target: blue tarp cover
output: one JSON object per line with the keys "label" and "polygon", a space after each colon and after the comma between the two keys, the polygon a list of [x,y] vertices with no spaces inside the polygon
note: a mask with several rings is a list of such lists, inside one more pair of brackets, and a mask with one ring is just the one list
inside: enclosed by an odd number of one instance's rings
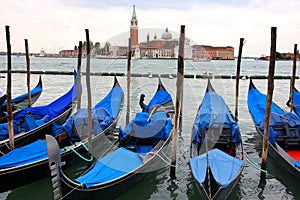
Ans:
{"label": "blue tarp cover", "polygon": [[[299,130],[300,124],[300,120],[297,115],[291,112],[287,112],[283,114],[280,115],[272,112],[270,116],[270,121],[269,138],[269,142],[273,144],[275,144],[276,140],[276,137],[281,136],[285,135],[284,134],[282,130],[275,130],[276,127],[280,127],[280,125],[285,124],[286,124],[290,127],[294,128],[298,128],[298,129],[300,133],[300,128]],[[265,119],[260,122],[259,127],[262,132],[263,134],[264,132],[264,125]],[[295,136],[295,133],[292,131],[290,132],[291,136]]]}
{"label": "blue tarp cover", "polygon": [[[72,141],[76,141],[79,140],[78,135],[74,135],[74,128],[78,134],[83,134],[87,133],[88,119],[88,112],[86,108],[83,108],[79,110],[74,114],[62,125],[65,130]],[[106,109],[101,107],[96,109],[92,110],[92,117],[94,121],[93,126],[94,124],[94,134],[96,135],[100,133],[113,123],[113,119],[108,115],[110,115]]]}
{"label": "blue tarp cover", "polygon": [[298,92],[294,91],[293,104],[295,108],[295,113],[298,115],[296,116],[300,116],[300,92]]}
{"label": "blue tarp cover", "polygon": [[[50,121],[50,119],[47,115],[40,119],[39,118],[35,118],[29,114],[26,114],[23,119],[22,124],[21,122],[20,126],[14,122],[13,124],[14,134],[15,135],[19,133],[21,131],[19,130],[26,132],[34,129],[40,126],[41,126],[49,121]],[[3,123],[5,124],[0,124],[0,140],[3,140],[8,138],[8,123]]]}
{"label": "blue tarp cover", "polygon": [[[255,89],[250,89],[248,92],[248,108],[257,126],[258,125],[259,125],[261,121],[265,118],[266,108],[266,95],[261,93],[259,90]],[[285,111],[283,110],[277,105],[273,102],[272,103],[271,112],[273,112],[279,114],[284,114]]]}
{"label": "blue tarp cover", "polygon": [[48,157],[46,142],[42,140],[38,140],[28,145],[18,148],[15,149],[4,155],[0,157],[0,169],[13,167],[28,164]]}
{"label": "blue tarp cover", "polygon": [[[37,128],[36,124],[39,124],[41,121],[46,122],[51,120],[63,113],[70,104],[74,101],[77,96],[78,92],[77,91],[77,84],[75,81],[75,83],[71,89],[65,94],[53,102],[45,106],[30,107],[23,110],[14,117],[13,123],[14,129],[14,133],[15,135],[21,132],[22,131],[26,131],[24,132],[30,131],[27,127],[32,127]],[[8,124],[6,123],[2,123],[4,124],[0,124],[0,140],[7,139],[8,137]],[[32,117],[36,120],[40,120],[34,125],[26,125],[27,128],[23,128],[25,127],[24,120],[25,122],[25,116],[28,116],[28,114],[32,115]]]}
{"label": "blue tarp cover", "polygon": [[201,143],[203,142],[201,135],[201,131],[205,130],[211,126],[215,124],[222,124],[223,128],[230,128],[232,132],[232,142],[241,142],[241,136],[239,130],[238,125],[230,113],[222,97],[215,92],[213,91],[209,91],[207,92],[206,92],[196,118],[193,125],[192,136],[192,140],[196,142]]}
{"label": "blue tarp cover", "polygon": [[110,181],[120,177],[130,172],[143,164],[142,160],[141,159],[138,154],[126,149],[122,147],[112,153],[104,157],[97,161],[97,162],[91,170],[84,175],[76,179],[76,181],[82,184],[83,184],[88,188],[96,184]]}
{"label": "blue tarp cover", "polygon": [[[96,135],[100,133],[113,123],[113,121],[117,116],[120,110],[121,105],[124,94],[121,87],[115,85],[105,97],[96,105],[92,111],[93,124],[94,134]],[[82,108],[70,117],[61,127],[55,124],[55,130],[53,131],[54,135],[58,135],[63,131],[62,128],[66,131],[69,137],[73,141],[78,141],[79,139],[78,134],[86,134],[88,131],[88,113],[87,109]]]}
{"label": "blue tarp cover", "polygon": [[27,108],[23,110],[17,115],[15,116],[14,120],[18,120],[22,119],[25,114],[28,113],[35,114],[33,115],[43,116],[47,115],[52,119],[56,117],[66,110],[66,108],[74,101],[78,94],[77,87],[77,82],[75,82],[75,83],[71,89],[65,94],[51,103],[45,106],[40,106]]}
{"label": "blue tarp cover", "polygon": [[117,116],[119,112],[120,107],[122,100],[124,94],[122,88],[118,86],[116,86],[112,88],[108,95],[95,106],[96,109],[102,107],[106,109],[109,113],[111,117],[115,119]]}
{"label": "blue tarp cover", "polygon": [[[242,166],[244,161],[235,158],[229,155],[218,149],[212,149],[212,150],[208,152],[208,161],[210,169],[215,180],[224,188],[231,183],[231,182],[236,176],[240,170]],[[190,159],[190,164],[192,171],[193,175],[197,181],[201,184],[205,181],[205,179],[207,171],[207,158],[206,154],[204,154],[191,158]]]}
{"label": "blue tarp cover", "polygon": [[152,138],[163,139],[167,139],[169,135],[172,128],[172,124],[171,120],[167,118],[167,115],[163,112],[157,112],[152,115],[148,121],[148,119],[150,115],[146,112],[139,112],[141,113],[137,113],[135,119],[130,122],[129,123],[123,131],[121,128],[119,129],[120,133],[120,138],[121,140],[128,136],[129,135],[140,138]]}
{"label": "blue tarp cover", "polygon": [[300,162],[298,161],[294,162],[293,163],[295,167],[300,168]]}
{"label": "blue tarp cover", "polygon": [[163,105],[171,101],[172,101],[171,95],[165,90],[159,90],[159,92],[158,90],[150,101],[145,110],[145,112],[149,112],[153,107],[159,105]]}

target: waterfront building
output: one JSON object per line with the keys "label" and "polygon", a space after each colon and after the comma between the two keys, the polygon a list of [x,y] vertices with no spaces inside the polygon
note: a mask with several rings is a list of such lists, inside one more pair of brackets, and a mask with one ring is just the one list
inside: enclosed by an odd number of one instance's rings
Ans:
{"label": "waterfront building", "polygon": [[128,49],[128,47],[126,46],[110,46],[109,51],[109,55],[112,57],[118,57],[123,58],[121,57],[125,58],[127,57]]}
{"label": "waterfront building", "polygon": [[[179,38],[174,39],[170,31],[166,28],[159,39],[155,33],[151,41],[149,33],[148,33],[145,41],[139,43],[139,32],[138,21],[136,12],[135,5],[133,5],[133,10],[130,22],[130,34],[132,50],[132,57],[136,59],[144,58],[155,59],[174,59],[178,58],[179,46]],[[211,59],[234,60],[234,48],[230,46],[220,47],[215,47],[207,45],[191,45],[189,39],[185,37],[184,52],[184,59]],[[128,53],[128,46],[110,46],[109,44],[109,48],[105,48],[106,52],[95,56],[101,58],[105,57],[112,58],[126,58]],[[64,57],[76,57],[78,53],[78,50],[63,50],[59,52],[59,56]],[[93,49],[90,56],[94,55]],[[83,53],[83,57],[86,56],[86,52]]]}
{"label": "waterfront building", "polygon": [[[75,50],[63,50],[59,51],[59,57],[76,57],[78,56],[78,52],[79,50],[77,49],[73,49]],[[82,50],[82,57],[86,57],[87,53],[87,51],[86,50]],[[94,55],[94,51],[92,49],[90,51],[92,57]]]}
{"label": "waterfront building", "polygon": [[234,60],[234,48],[230,46],[222,47],[216,47],[205,45],[194,45],[192,46],[193,50],[192,54],[193,58],[206,59],[225,60]]}
{"label": "waterfront building", "polygon": [[[139,43],[138,33],[139,31],[138,26],[137,13],[136,15],[135,5],[133,5],[133,9],[132,16],[130,22],[130,35],[132,47],[132,56],[137,59],[141,58],[170,59],[178,57],[179,43],[179,38],[173,39],[172,35],[169,31],[167,27],[158,40],[157,36],[155,32],[154,37],[151,41],[149,33],[147,35],[146,41],[145,41]],[[186,37],[184,48],[184,58],[187,59],[201,58],[214,59],[225,59],[230,60],[234,59],[234,48],[230,46],[222,47],[216,47],[205,45],[190,45],[190,40]],[[118,47],[110,47],[110,54],[117,57],[120,56],[124,56],[126,47],[116,46]]]}
{"label": "waterfront building", "polygon": [[139,49],[141,58],[164,58],[162,59],[171,58],[175,58],[175,51],[174,53],[175,48],[178,44],[178,39],[172,39],[172,34],[168,31],[167,27],[164,33],[163,32],[160,39],[157,39],[156,33],[153,40],[148,39],[150,38],[149,33],[147,35],[147,41],[143,42],[142,41],[139,45]]}
{"label": "waterfront building", "polygon": [[[174,39],[173,40],[172,35],[166,26],[165,32],[163,32],[160,39],[157,38],[156,33],[155,34],[153,40],[150,40],[150,36],[148,32],[147,37],[147,38],[145,42],[138,43],[138,22],[135,7],[135,5],[133,5],[133,10],[130,27],[130,36],[132,43],[133,57],[138,59],[139,58],[151,58],[164,59],[177,58],[178,50],[179,41],[178,39]],[[191,59],[192,57],[192,49],[190,45],[190,40],[186,39],[185,48],[185,53],[184,57],[187,58]]]}

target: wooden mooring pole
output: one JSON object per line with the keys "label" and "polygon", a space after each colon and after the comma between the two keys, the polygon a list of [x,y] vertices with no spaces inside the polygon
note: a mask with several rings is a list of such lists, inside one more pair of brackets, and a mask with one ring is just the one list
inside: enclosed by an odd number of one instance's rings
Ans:
{"label": "wooden mooring pole", "polygon": [[77,70],[77,89],[78,93],[77,104],[77,109],[78,111],[81,107],[81,97],[82,93],[81,88],[81,71],[82,55],[82,41],[79,41],[78,51],[78,55]]}
{"label": "wooden mooring pole", "polygon": [[171,163],[170,174],[171,178],[175,178],[176,164],[176,157],[178,134],[180,121],[181,109],[182,111],[183,91],[184,71],[184,52],[185,32],[185,25],[181,25],[180,34],[179,45],[178,66],[177,79],[176,88],[177,86],[176,95],[176,100],[174,129],[172,133],[172,154]]}
{"label": "wooden mooring pole", "polygon": [[7,112],[8,112],[7,116],[8,126],[9,136],[10,150],[14,149],[14,136],[13,123],[12,104],[11,85],[12,87],[11,81],[12,83],[12,75],[11,56],[11,52],[10,35],[9,26],[5,26],[6,32],[7,50]]}
{"label": "wooden mooring pole", "polygon": [[28,106],[30,107],[32,104],[31,96],[30,87],[30,59],[29,54],[28,41],[29,40],[25,39],[25,50],[26,58],[27,74],[27,83],[28,99]]}
{"label": "wooden mooring pole", "polygon": [[89,30],[87,29],[85,29],[86,35],[87,51],[86,68],[86,81],[87,89],[88,103],[87,107],[88,113],[88,148],[91,153],[92,149],[92,137],[93,133],[92,128],[93,130],[92,119],[91,107],[92,103],[91,98],[91,93],[90,76],[90,47]]}
{"label": "wooden mooring pole", "polygon": [[238,122],[238,103],[239,89],[239,85],[240,69],[241,64],[242,50],[244,42],[244,38],[240,38],[239,50],[237,63],[236,80],[236,96],[235,113],[235,117]]}
{"label": "wooden mooring pole", "polygon": [[[277,34],[276,32],[277,28],[272,26],[271,31],[271,39],[270,58],[269,66],[268,81],[268,86],[266,108],[266,114],[264,127],[264,131],[262,151],[262,164],[261,168],[266,171],[266,165],[268,150],[269,129],[270,122],[270,118],[272,102],[273,93],[274,85],[274,73],[275,69],[276,49],[276,40]],[[261,174],[261,178],[265,178],[266,174],[266,173],[262,171]]]}
{"label": "wooden mooring pole", "polygon": [[296,64],[298,55],[297,48],[297,44],[294,44],[294,56],[293,61],[292,74],[290,86],[289,104],[290,108],[290,112],[292,112],[294,107],[293,106],[294,90],[295,83],[296,69]]}
{"label": "wooden mooring pole", "polygon": [[128,124],[130,120],[130,87],[131,71],[131,63],[132,49],[131,38],[129,38],[128,49],[127,67],[127,105],[126,120],[126,124]]}

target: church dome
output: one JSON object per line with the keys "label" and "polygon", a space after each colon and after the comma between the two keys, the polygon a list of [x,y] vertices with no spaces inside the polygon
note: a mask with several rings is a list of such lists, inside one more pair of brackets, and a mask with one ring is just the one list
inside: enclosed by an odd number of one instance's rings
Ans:
{"label": "church dome", "polygon": [[166,28],[165,32],[162,34],[161,39],[168,40],[172,39],[172,34],[168,32],[168,28]]}

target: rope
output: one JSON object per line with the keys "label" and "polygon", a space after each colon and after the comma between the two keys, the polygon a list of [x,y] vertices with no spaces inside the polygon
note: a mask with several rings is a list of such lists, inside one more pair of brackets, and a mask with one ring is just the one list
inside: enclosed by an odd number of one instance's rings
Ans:
{"label": "rope", "polygon": [[129,114],[130,114],[130,111],[126,109],[120,108],[120,110],[124,110],[125,111]]}
{"label": "rope", "polygon": [[71,190],[62,197],[62,199],[66,198],[68,196],[74,191],[81,186],[83,185],[81,185],[73,188],[71,189],[73,190]]}
{"label": "rope", "polygon": [[[70,149],[71,150],[82,159],[88,162],[90,162],[94,159],[93,158],[92,154],[90,159],[88,159],[84,157],[76,151],[73,147],[69,146],[68,146],[64,148],[66,149]],[[74,144],[81,145],[87,150],[85,151],[88,151],[88,148],[84,145],[85,144],[81,142],[77,142]]]}
{"label": "rope", "polygon": [[120,108],[120,110],[124,110],[125,111],[129,114],[130,114],[130,110],[129,110],[124,107],[128,106],[124,104],[121,104],[122,108]]}
{"label": "rope", "polygon": [[246,161],[252,166],[262,172],[267,173],[267,171],[262,169],[261,168],[261,167],[251,160],[247,155],[246,153],[245,155],[246,157]]}
{"label": "rope", "polygon": [[[168,165],[173,167],[177,167],[174,165],[170,164],[171,160],[164,154],[163,154],[166,158],[166,159],[161,156],[161,155],[156,152],[149,152],[149,154],[154,154],[154,156],[157,156],[164,162]],[[169,160],[170,161],[167,160],[168,158]]]}

